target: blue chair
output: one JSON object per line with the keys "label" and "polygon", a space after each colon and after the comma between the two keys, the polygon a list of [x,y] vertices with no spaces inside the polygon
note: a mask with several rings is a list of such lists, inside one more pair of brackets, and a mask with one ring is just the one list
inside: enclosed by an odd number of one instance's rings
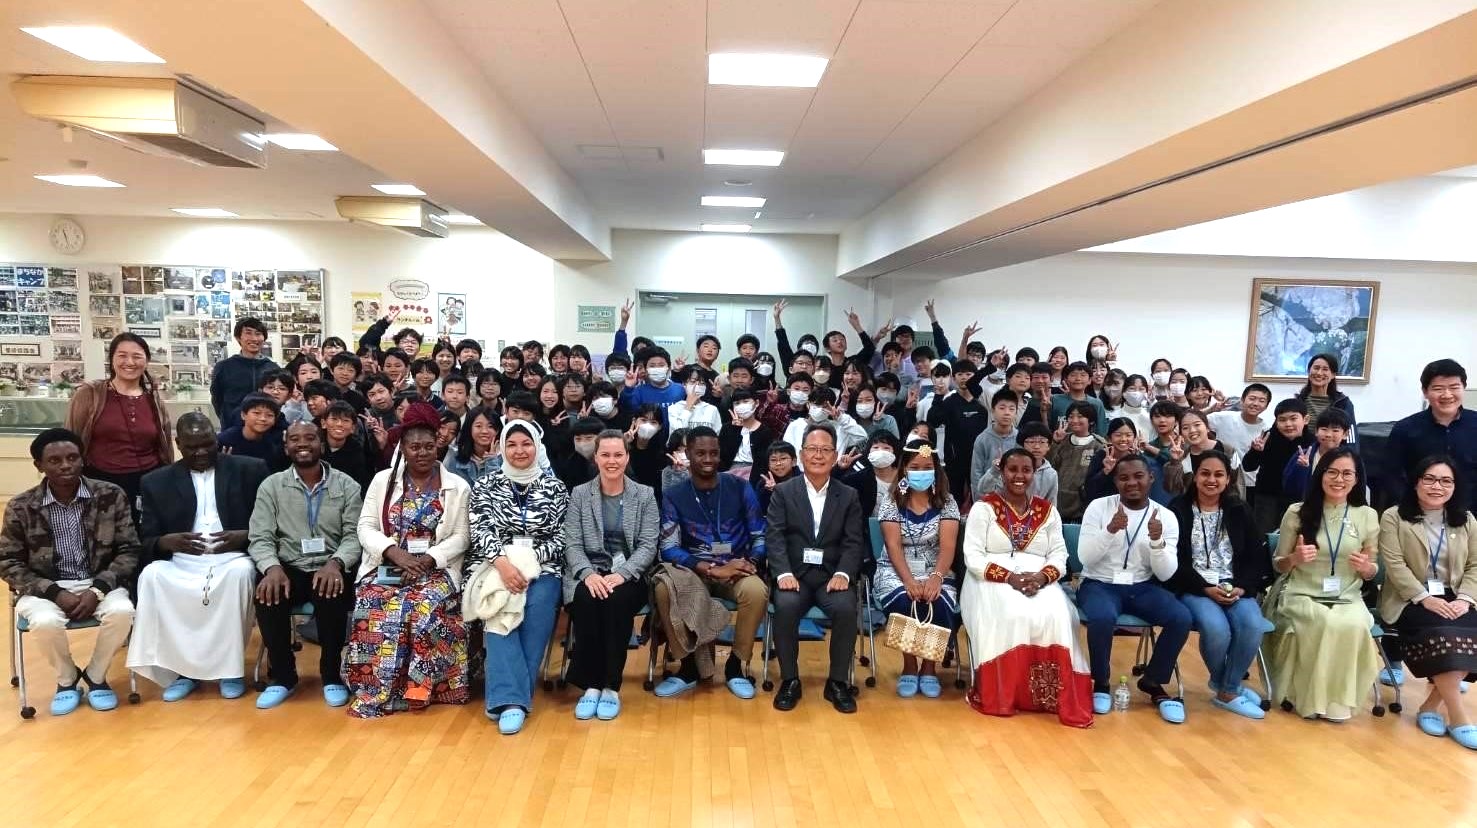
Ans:
{"label": "blue chair", "polygon": [[[262,678],[262,666],[266,659],[267,654],[265,640],[260,643],[253,676],[253,686],[259,692],[264,691],[268,684]],[[315,611],[314,606],[310,601],[292,606],[289,612],[291,618],[305,617],[312,618]],[[293,634],[292,648],[294,652],[301,651],[302,643],[298,635],[297,626],[293,625]]]}
{"label": "blue chair", "polygon": [[[862,666],[871,666],[871,674],[865,681],[867,687],[876,687],[876,656],[875,631],[886,627],[887,617],[883,612],[875,608],[871,579],[863,579],[863,594],[862,621],[858,630],[866,636],[871,658],[864,656],[861,660]],[[969,681],[965,679],[965,662],[972,664],[972,657],[966,637],[961,635],[962,617],[951,632],[949,649],[941,666],[948,668],[951,654],[963,649],[963,657],[953,658],[956,672],[955,689],[964,689],[973,679],[973,670],[969,670]],[[871,516],[868,520],[874,562],[880,562],[885,555],[885,548],[878,519]]]}
{"label": "blue chair", "polygon": [[[23,719],[30,720],[35,717],[35,708],[29,705],[23,644],[25,633],[29,631],[27,620],[17,615],[15,607],[17,598],[12,593],[10,603],[11,626],[14,631],[13,644],[11,650],[12,686],[19,689],[20,714]],[[94,617],[80,621],[67,622],[66,631],[95,628],[101,625]],[[127,697],[129,704],[138,704],[141,698],[138,692],[136,675],[130,669],[129,674],[129,692]]]}

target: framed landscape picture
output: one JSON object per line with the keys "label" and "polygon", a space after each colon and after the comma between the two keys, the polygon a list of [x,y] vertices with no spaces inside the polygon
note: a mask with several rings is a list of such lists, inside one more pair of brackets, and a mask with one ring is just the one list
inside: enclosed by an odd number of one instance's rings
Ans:
{"label": "framed landscape picture", "polygon": [[1369,382],[1379,290],[1378,282],[1271,279],[1255,279],[1253,284],[1245,374],[1247,381],[1304,380],[1309,360],[1320,354],[1332,354],[1339,363],[1338,380],[1342,383],[1360,384]]}

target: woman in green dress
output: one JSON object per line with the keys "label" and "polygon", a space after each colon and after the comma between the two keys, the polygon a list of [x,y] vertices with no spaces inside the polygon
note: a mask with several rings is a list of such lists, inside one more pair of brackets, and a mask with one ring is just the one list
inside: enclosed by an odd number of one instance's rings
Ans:
{"label": "woman in green dress", "polygon": [[1282,520],[1278,547],[1273,563],[1280,576],[1269,595],[1266,612],[1276,629],[1266,640],[1274,685],[1301,716],[1339,722],[1349,719],[1378,673],[1378,653],[1370,632],[1373,619],[1360,594],[1364,582],[1376,577],[1379,515],[1365,503],[1365,484],[1352,449],[1340,448],[1325,455],[1316,466],[1306,500],[1289,507]]}

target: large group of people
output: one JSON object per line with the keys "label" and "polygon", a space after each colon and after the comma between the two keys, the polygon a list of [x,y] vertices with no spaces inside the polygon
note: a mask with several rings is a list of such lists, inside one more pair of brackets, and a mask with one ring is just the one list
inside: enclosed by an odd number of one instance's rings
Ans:
{"label": "large group of people", "polygon": [[[1429,406],[1397,423],[1389,438],[1392,472],[1367,480],[1352,401],[1338,389],[1336,356],[1314,356],[1301,391],[1281,401],[1261,382],[1230,396],[1202,377],[1157,358],[1142,375],[1119,363],[1113,341],[1094,335],[1076,361],[1067,347],[988,351],[968,325],[954,349],[928,302],[932,345],[891,321],[872,334],[848,311],[858,350],[843,330],[789,338],[782,301],[773,307],[775,354],[746,334],[725,364],[717,337],[699,337],[692,362],[628,332],[630,304],[602,363],[583,346],[509,345],[486,363],[477,340],[427,342],[419,331],[378,321],[353,349],[335,336],[281,368],[262,356],[265,326],[250,318],[235,324],[240,352],[215,367],[211,397],[219,428],[200,412],[171,421],[150,374],[148,341],[122,333],[107,347],[108,376],[78,389],[63,427],[37,435],[30,450],[42,483],[10,500],[0,538],[0,571],[57,676],[52,714],[117,705],[106,679],[110,659],[127,643],[127,666],[178,702],[212,681],[227,699],[244,696],[246,649],[254,621],[271,664],[256,707],[276,708],[300,687],[293,646],[294,615],[314,615],[323,701],[362,719],[471,700],[480,674],[485,713],[507,735],[523,729],[561,609],[570,617],[567,681],[582,690],[573,712],[578,719],[616,719],[634,620],[650,605],[647,634],[666,647],[657,698],[676,698],[715,678],[740,700],[756,697],[753,654],[766,613],[772,617],[761,660],[779,664],[773,707],[790,711],[802,701],[798,654],[802,621],[816,608],[828,618],[831,644],[823,698],[844,714],[858,710],[852,674],[859,625],[898,615],[964,633],[973,664],[967,703],[987,715],[1043,710],[1078,728],[1117,708],[1110,650],[1126,613],[1158,630],[1136,686],[1166,722],[1185,722],[1186,702],[1168,690],[1184,645],[1196,631],[1215,709],[1260,720],[1265,699],[1242,681],[1264,646],[1277,699],[1304,717],[1346,721],[1376,680],[1429,679],[1419,728],[1477,750],[1477,729],[1462,707],[1462,682],[1477,670],[1477,529],[1477,412],[1462,408],[1466,370],[1449,358],[1428,364],[1420,379]],[[894,689],[901,698],[941,696],[938,663],[907,653]],[[67,622],[91,618],[102,625],[91,661],[77,668],[64,634]],[[1391,666],[1382,671],[1374,614],[1387,626]],[[718,664],[714,645],[731,625],[731,654]],[[1398,504],[1380,514],[1368,505],[1373,490]]]}

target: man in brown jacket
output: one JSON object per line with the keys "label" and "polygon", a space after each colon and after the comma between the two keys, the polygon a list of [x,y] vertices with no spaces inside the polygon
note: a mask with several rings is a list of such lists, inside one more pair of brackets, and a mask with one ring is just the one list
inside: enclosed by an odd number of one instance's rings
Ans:
{"label": "man in brown jacket", "polygon": [[[72,431],[55,427],[38,435],[29,446],[35,466],[45,476],[42,483],[15,496],[7,506],[0,535],[0,574],[18,598],[15,609],[56,670],[58,688],[51,705],[52,715],[66,715],[80,705],[79,678],[88,684],[87,701],[95,711],[115,709],[118,699],[106,681],[108,667],[129,636],[134,609],[125,586],[137,566],[139,543],[126,494],[114,484],[82,477],[82,440]],[[66,636],[66,624],[95,617],[101,624],[91,659],[85,672],[76,668]]]}

